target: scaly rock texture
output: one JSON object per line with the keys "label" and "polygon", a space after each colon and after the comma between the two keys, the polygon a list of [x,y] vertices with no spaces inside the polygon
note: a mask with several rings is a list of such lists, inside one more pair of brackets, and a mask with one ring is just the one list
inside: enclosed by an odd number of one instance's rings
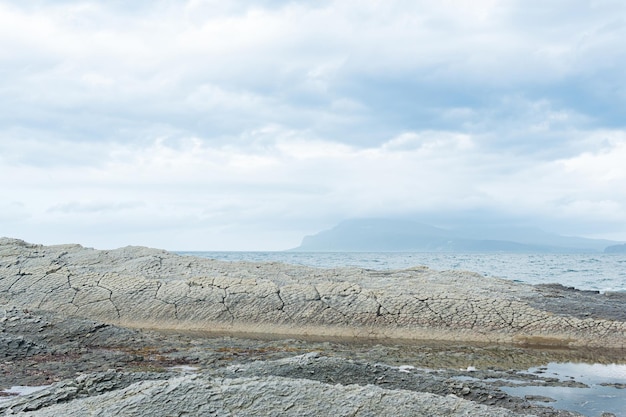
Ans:
{"label": "scaly rock texture", "polygon": [[185,375],[168,379],[146,379],[146,375],[123,374],[117,377],[113,372],[81,376],[73,380],[58,383],[42,391],[0,405],[0,411],[6,415],[45,416],[134,416],[144,415],[161,416],[186,415],[230,416],[378,416],[383,415],[406,416],[471,416],[504,417],[521,415],[509,410],[481,405],[452,396],[443,397],[433,394],[399,390],[387,390],[376,386],[342,385],[333,385],[302,379],[283,378],[274,376],[230,379],[214,378],[202,375]]}
{"label": "scaly rock texture", "polygon": [[576,303],[551,303],[551,299],[574,297],[571,291],[536,287],[462,271],[436,271],[423,267],[394,271],[374,271],[354,268],[320,269],[274,263],[227,262],[179,255],[156,249],[133,247],[102,251],[71,245],[41,246],[3,237],[0,241],[0,304],[53,311],[66,316],[76,316],[129,327],[160,328],[301,335],[376,338],[422,339],[514,343],[533,345],[584,346],[622,349],[626,347],[626,327],[623,296],[599,294],[586,295]]}

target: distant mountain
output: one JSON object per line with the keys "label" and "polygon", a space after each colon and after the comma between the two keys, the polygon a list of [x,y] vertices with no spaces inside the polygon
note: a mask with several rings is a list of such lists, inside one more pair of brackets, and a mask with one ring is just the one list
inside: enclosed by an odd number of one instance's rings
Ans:
{"label": "distant mountain", "polygon": [[626,244],[621,244],[619,245],[614,245],[606,247],[604,251],[606,253],[626,253]]}
{"label": "distant mountain", "polygon": [[516,252],[525,253],[542,252],[546,253],[601,252],[608,246],[618,243],[613,241],[561,236],[536,229],[528,228],[488,226],[484,227],[466,227],[453,230],[444,229],[408,220],[390,219],[352,219],[341,222],[333,228],[304,238],[300,246],[292,250],[299,251],[325,251],[376,252],[380,251],[451,252]]}

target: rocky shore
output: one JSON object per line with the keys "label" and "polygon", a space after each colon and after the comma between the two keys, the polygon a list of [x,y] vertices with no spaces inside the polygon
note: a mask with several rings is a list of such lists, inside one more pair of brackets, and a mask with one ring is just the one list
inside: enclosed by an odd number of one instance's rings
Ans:
{"label": "rocky shore", "polygon": [[326,270],[279,264],[230,263],[182,256],[154,249],[131,247],[103,252],[74,245],[44,246],[0,238],[0,391],[16,385],[50,386],[38,392],[0,401],[0,413],[31,415],[289,415],[474,415],[497,416],[520,415],[558,416],[575,415],[529,399],[507,395],[500,387],[508,384],[543,383],[550,387],[576,383],[527,375],[523,370],[550,361],[616,362],[624,359],[626,321],[623,294],[597,294],[553,286],[528,286],[465,272],[442,272],[421,268],[384,272],[345,268]]}

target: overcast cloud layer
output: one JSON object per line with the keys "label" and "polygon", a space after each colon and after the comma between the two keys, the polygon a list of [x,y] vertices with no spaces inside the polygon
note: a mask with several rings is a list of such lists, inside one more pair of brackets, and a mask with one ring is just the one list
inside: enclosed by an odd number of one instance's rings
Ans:
{"label": "overcast cloud layer", "polygon": [[301,238],[347,218],[401,216],[443,227],[462,222],[497,222],[536,226],[557,233],[626,240],[626,3],[620,0],[582,0],[300,1],[177,1],[0,1],[0,234],[40,243],[78,243],[103,249],[134,244],[184,250],[275,250],[297,246]]}

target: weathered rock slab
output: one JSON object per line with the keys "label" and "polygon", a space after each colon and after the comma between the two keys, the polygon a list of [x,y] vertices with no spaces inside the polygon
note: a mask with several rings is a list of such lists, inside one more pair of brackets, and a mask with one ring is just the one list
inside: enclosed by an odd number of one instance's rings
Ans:
{"label": "weathered rock slab", "polygon": [[509,410],[481,405],[452,396],[444,397],[428,393],[419,393],[401,390],[392,391],[373,386],[345,385],[333,385],[307,380],[276,377],[223,379],[196,375],[187,375],[166,379],[144,379],[138,382],[132,382],[133,374],[117,379],[107,373],[80,377],[75,380],[57,384],[50,388],[0,405],[6,415],[51,416],[134,416],[146,415],[159,416],[186,415],[257,416],[378,416],[382,415],[407,416],[425,415],[440,416],[469,416],[504,417],[521,415]]}
{"label": "weathered rock slab", "polygon": [[[436,271],[421,267],[397,271],[372,271],[354,268],[320,269],[274,263],[226,262],[178,255],[155,249],[130,247],[107,251],[100,251],[75,245],[45,246],[29,244],[19,240],[2,238],[0,242],[0,302],[26,308],[53,310],[67,316],[75,316],[131,327],[162,328],[372,338],[454,340],[560,346],[584,346],[622,349],[626,347],[626,323],[624,319],[622,298],[596,294],[578,294],[560,290],[558,303],[549,302],[555,291],[461,271]],[[577,302],[566,301],[570,297]]]}

